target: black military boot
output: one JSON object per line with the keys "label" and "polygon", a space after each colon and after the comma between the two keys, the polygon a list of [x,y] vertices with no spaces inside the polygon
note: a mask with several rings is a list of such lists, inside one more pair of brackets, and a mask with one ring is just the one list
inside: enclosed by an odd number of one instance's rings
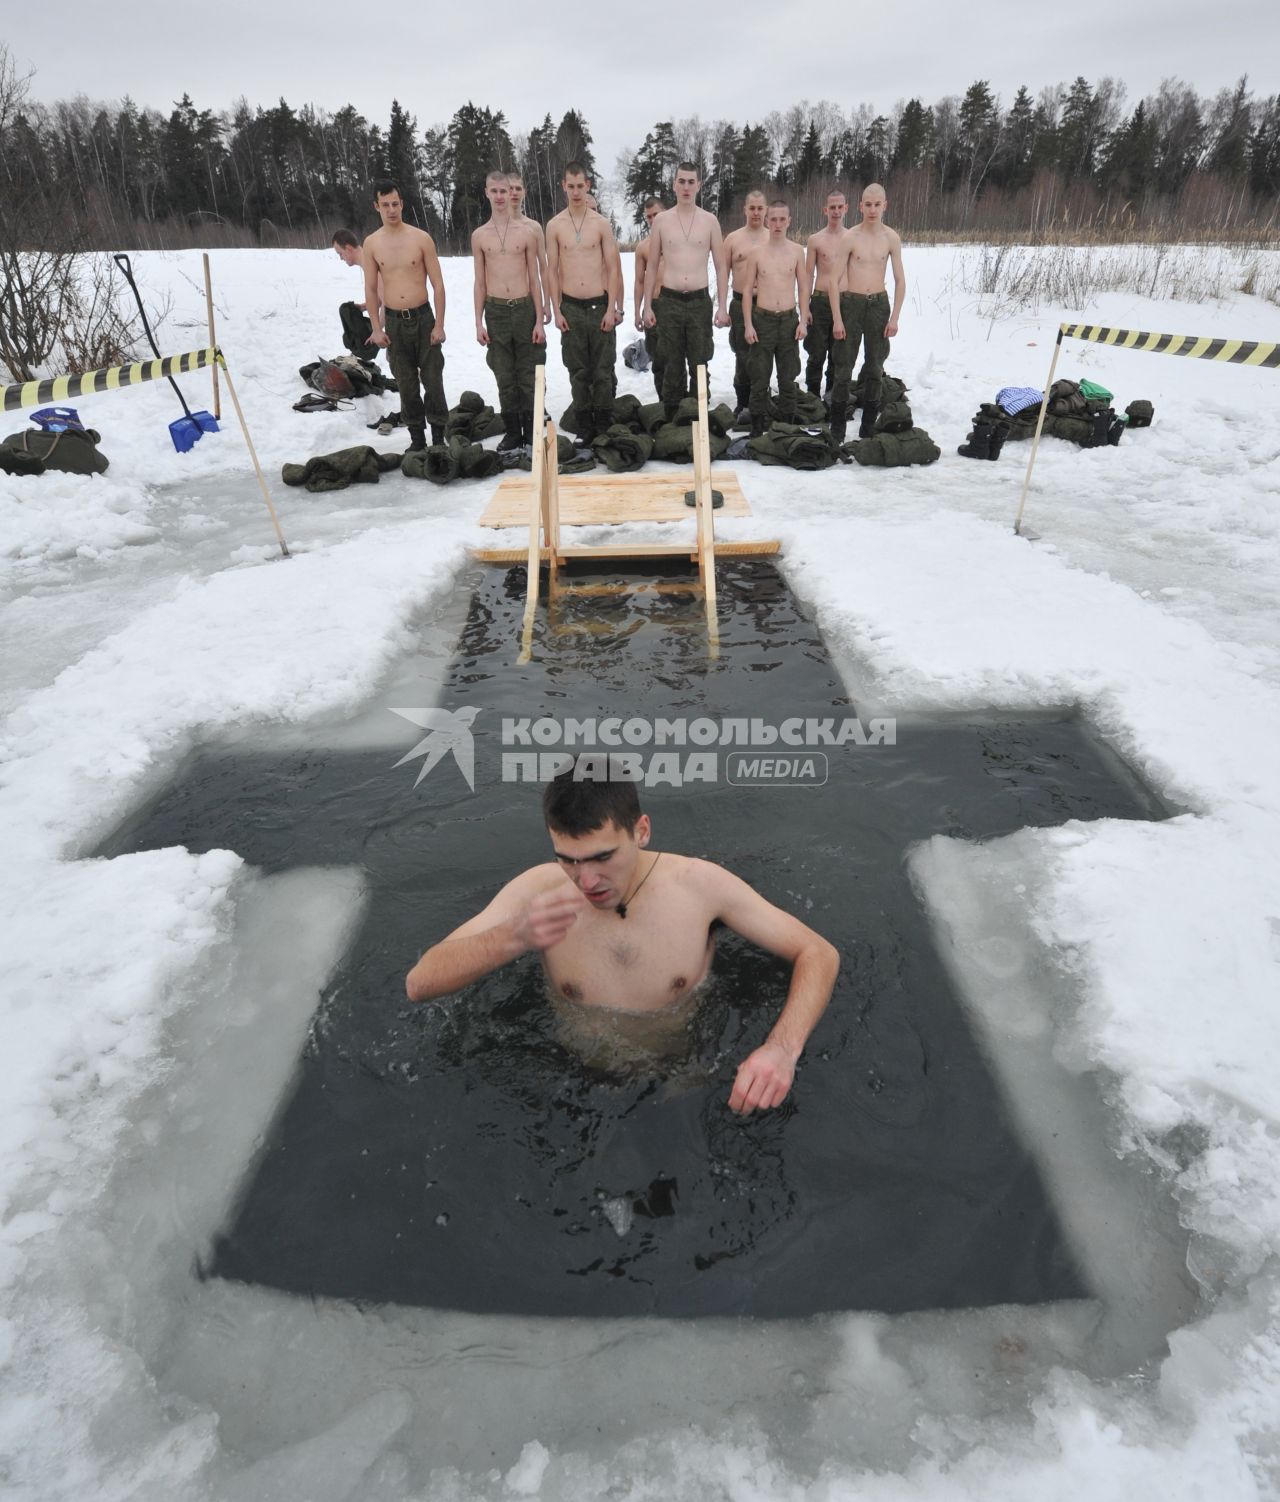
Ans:
{"label": "black military boot", "polygon": [[1003,424],[996,424],[992,430],[987,458],[991,460],[997,460],[1003,447],[1009,435],[1009,428]]}
{"label": "black military boot", "polygon": [[751,426],[749,436],[753,438],[764,436],[766,431],[766,417],[762,414],[758,414],[752,413],[750,419]]}
{"label": "black military boot", "polygon": [[521,418],[520,414],[503,412],[502,416],[504,427],[504,433],[497,446],[497,452],[507,452],[520,448],[523,442]]}
{"label": "black military boot", "polygon": [[409,429],[410,438],[409,451],[424,451],[426,446],[424,426],[410,424]]}
{"label": "black military boot", "polygon": [[519,414],[521,446],[532,448],[534,437],[534,415],[532,411]]}
{"label": "black military boot", "polygon": [[1092,424],[1092,431],[1088,438],[1082,446],[1088,448],[1104,446],[1109,442],[1109,430],[1114,414],[1110,408],[1090,413],[1090,420]]}
{"label": "black military boot", "polygon": [[597,437],[604,435],[613,424],[614,416],[612,409],[599,409],[592,413],[595,431]]}
{"label": "black military boot", "polygon": [[859,431],[859,438],[865,439],[875,435],[876,425],[880,411],[879,403],[863,403]]}
{"label": "black military boot", "polygon": [[674,422],[679,409],[679,403],[664,403],[664,414],[667,422]]}
{"label": "black military boot", "polygon": [[962,456],[977,459],[991,459],[991,440],[995,429],[993,425],[988,423],[975,423],[973,428],[965,444],[960,446],[957,451]]}
{"label": "black military boot", "polygon": [[843,444],[846,438],[848,415],[848,409],[845,403],[833,402],[830,407],[830,419],[829,424],[831,435],[837,444]]}
{"label": "black military boot", "polygon": [[430,427],[432,445],[437,446],[443,445],[446,441],[445,428],[444,424],[436,424],[432,423]]}

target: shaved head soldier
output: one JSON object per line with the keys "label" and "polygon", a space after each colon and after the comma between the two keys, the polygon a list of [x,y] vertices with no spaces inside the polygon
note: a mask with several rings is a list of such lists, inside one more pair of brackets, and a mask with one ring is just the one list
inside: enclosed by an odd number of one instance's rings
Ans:
{"label": "shaved head soldier", "polygon": [[673,417],[685,393],[685,368],[709,362],[713,348],[713,324],[707,260],[713,263],[718,287],[714,325],[724,328],[730,322],[726,308],[728,282],[724,247],[718,219],[695,204],[700,184],[699,170],[692,162],[679,163],[674,178],[676,205],[656,216],[651,231],[652,245],[646,268],[644,291],[646,326],[653,327],[658,323],[654,309],[659,261],[662,265],[663,312],[660,336],[663,342],[665,362],[662,399],[668,418]]}
{"label": "shaved head soldier", "polygon": [[731,271],[732,289],[729,342],[735,357],[734,384],[736,409],[740,411],[750,406],[752,384],[748,345],[744,328],[742,279],[751,256],[768,242],[769,232],[765,226],[766,200],[764,192],[754,188],[744,199],[744,226],[729,233],[724,242],[725,256]]}
{"label": "shaved head soldier", "polygon": [[771,372],[776,364],[778,383],[777,418],[784,423],[794,419],[800,369],[799,341],[803,338],[809,299],[805,252],[786,236],[790,225],[790,210],[780,198],[769,205],[766,216],[767,238],[763,246],[749,254],[740,281],[743,298],[744,338],[751,352],[751,436],[763,436],[766,427]]}
{"label": "shaved head soldier", "polygon": [[[837,365],[831,412],[831,432],[841,442],[847,421],[852,375],[860,340],[865,351],[865,385],[860,437],[872,437],[879,412],[883,364],[889,340],[896,335],[906,287],[899,235],[882,222],[887,203],[883,187],[874,183],[865,188],[860,201],[861,223],[843,234],[828,279]],[[896,288],[891,312],[886,287],[886,267],[891,264]]]}
{"label": "shaved head soldier", "polygon": [[539,222],[524,213],[526,189],[521,173],[513,171],[506,173],[510,191],[511,215],[513,221],[522,221],[530,227],[537,238],[539,275],[543,311],[542,318],[544,324],[550,322],[552,315],[547,276],[546,244],[544,232]]}
{"label": "shaved head soldier", "polygon": [[[410,449],[425,449],[425,422],[430,421],[433,442],[443,442],[447,411],[443,380],[445,327],[445,286],[432,236],[403,222],[403,202],[398,185],[390,179],[375,184],[375,204],[383,225],[364,241],[362,255],[365,277],[366,308],[373,330],[370,343],[389,350],[388,358],[400,395],[402,412],[411,437]],[[435,312],[428,301],[428,282],[435,297]],[[425,408],[419,382],[421,378],[426,396]]]}
{"label": "shaved head soldier", "polygon": [[[645,346],[650,359],[657,397],[661,398],[664,363],[661,353],[659,329],[656,322],[653,327],[646,327],[643,310],[645,277],[649,258],[653,249],[653,239],[650,232],[636,247],[634,255],[634,312],[636,328],[643,333]],[[644,202],[643,213],[647,229],[651,232],[654,221],[664,207],[660,199],[651,196]],[[656,313],[659,309],[662,284],[662,267],[658,266],[653,306]]]}
{"label": "shaved head soldier", "polygon": [[537,240],[529,220],[514,220],[510,211],[510,187],[507,174],[495,169],[487,175],[485,192],[491,208],[491,219],[472,234],[471,245],[474,262],[474,300],[477,341],[487,349],[487,362],[497,381],[504,433],[498,449],[508,451],[532,443],[535,375],[537,365],[546,362]]}
{"label": "shaved head soldier", "polygon": [[833,188],[826,197],[824,208],[827,223],[822,230],[809,237],[806,249],[806,270],[811,290],[810,319],[805,341],[806,359],[805,386],[814,395],[821,394],[822,375],[832,346],[832,306],[826,288],[831,268],[846,228],[847,200],[842,190]]}
{"label": "shaved head soldier", "polygon": [[567,207],[547,225],[548,268],[555,323],[560,332],[562,357],[569,373],[579,439],[587,444],[613,422],[616,308],[621,300],[621,260],[610,223],[587,204],[589,182],[582,162],[568,162],[561,177]]}

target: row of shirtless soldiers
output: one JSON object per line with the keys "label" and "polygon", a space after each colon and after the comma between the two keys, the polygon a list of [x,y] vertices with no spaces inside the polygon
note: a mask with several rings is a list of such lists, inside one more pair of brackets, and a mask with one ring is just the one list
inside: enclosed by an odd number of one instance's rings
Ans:
{"label": "row of shirtless soldiers", "polygon": [[[772,415],[791,421],[799,391],[802,342],[807,353],[806,385],[816,393],[829,360],[833,371],[829,415],[833,437],[845,439],[853,372],[860,346],[864,349],[862,435],[874,431],[887,341],[896,334],[905,291],[900,238],[884,221],[885,190],[874,183],[861,194],[861,223],[848,229],[846,196],[834,189],[825,202],[826,225],[802,247],[788,237],[792,218],[787,204],[754,190],[744,199],[744,225],[723,237],[717,217],[697,206],[699,170],[686,161],[674,172],[674,207],[651,198],[644,207],[648,233],[635,252],[634,317],[652,357],[655,383],[669,418],[690,389],[690,373],[713,356],[713,327],[729,327],[738,408],[748,408],[753,435],[764,432],[770,407],[770,382],[776,370],[778,393]],[[499,450],[532,444],[535,371],[545,360],[545,324],[554,320],[570,380],[580,442],[588,442],[611,423],[616,384],[616,328],[625,318],[621,256],[611,226],[595,207],[586,170],[572,161],[561,177],[566,207],[543,228],[521,212],[525,187],[517,174],[493,171],[485,182],[491,217],[473,233],[475,329],[498,387],[504,433]],[[446,294],[439,261],[431,235],[403,222],[403,202],[395,182],[378,182],[374,201],[382,223],[359,248],[335,235],[335,249],[350,264],[363,266],[372,344],[386,348],[413,448],[424,447],[429,423],[433,442],[442,442],[447,409],[443,380]],[[885,284],[889,266],[895,279],[892,309]],[[715,268],[714,312],[709,266]]]}

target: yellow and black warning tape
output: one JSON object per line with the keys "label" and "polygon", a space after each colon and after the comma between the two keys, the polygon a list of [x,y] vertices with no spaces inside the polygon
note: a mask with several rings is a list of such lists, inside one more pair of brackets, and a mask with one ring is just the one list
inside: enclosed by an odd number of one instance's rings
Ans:
{"label": "yellow and black warning tape", "polygon": [[0,386],[0,411],[9,412],[50,403],[62,403],[78,397],[102,393],[198,370],[216,362],[225,369],[225,361],[219,349],[211,347],[153,360],[43,380]]}
{"label": "yellow and black warning tape", "polygon": [[1078,324],[1061,324],[1058,338],[1071,337],[1115,347],[1271,369],[1280,368],[1280,343],[1166,334]]}

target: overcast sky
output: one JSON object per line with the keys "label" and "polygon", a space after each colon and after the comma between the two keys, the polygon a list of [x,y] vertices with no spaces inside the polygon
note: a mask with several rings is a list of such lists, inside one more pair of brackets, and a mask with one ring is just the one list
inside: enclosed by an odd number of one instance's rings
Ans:
{"label": "overcast sky", "polygon": [[[826,5],[784,7],[775,0],[742,0],[711,6],[662,0],[613,10],[582,0],[487,0],[446,6],[353,0],[224,0],[196,7],[181,0],[62,0],[43,25],[39,7],[27,8],[22,26],[6,25],[5,37],[18,63],[36,68],[32,96],[45,102],[81,94],[111,102],[125,96],[167,112],[184,90],[203,108],[224,109],[242,94],[255,104],[311,102],[331,110],[347,102],[384,125],[393,96],[425,126],[444,121],[467,100],[504,111],[513,133],[576,106],[588,120],[600,169],[608,177],[621,148],[637,148],[654,121],[696,114],[744,122],[801,101],[829,99],[847,110],[864,100],[883,113],[914,94],[927,104],[985,78],[1006,104],[1016,89],[1111,75],[1126,83],[1130,104],[1173,75],[1210,94],[1248,72],[1255,95],[1280,93],[1280,0],[1122,0],[1117,4],[966,4],[953,0],[901,0],[881,6],[843,5],[834,28]],[[2,0],[11,18],[18,0]]]}

